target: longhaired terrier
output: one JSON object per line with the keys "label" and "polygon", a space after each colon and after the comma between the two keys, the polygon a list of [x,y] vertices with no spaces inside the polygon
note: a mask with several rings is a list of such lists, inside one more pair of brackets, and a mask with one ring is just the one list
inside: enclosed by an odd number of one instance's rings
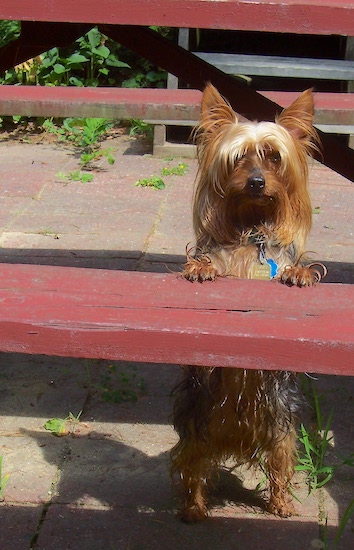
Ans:
{"label": "longhaired terrier", "polygon": [[[194,197],[193,217],[196,242],[195,252],[188,250],[183,276],[190,281],[204,281],[226,276],[242,278],[275,279],[287,285],[310,286],[318,282],[325,273],[325,267],[315,263],[305,264],[306,241],[311,227],[312,211],[308,187],[308,156],[318,149],[318,139],[313,123],[314,107],[312,90],[305,91],[272,122],[239,122],[236,113],[212,85],[208,84],[203,94],[200,123],[195,130],[199,167]],[[178,474],[182,488],[184,501],[180,516],[185,522],[196,522],[208,516],[206,485],[219,464],[231,458],[237,463],[261,464],[267,475],[270,493],[268,511],[283,517],[292,515],[293,509],[288,488],[294,472],[296,435],[295,420],[300,401],[296,374],[288,372],[185,366],[183,380],[174,391],[173,423],[180,440],[171,451],[172,475]]]}

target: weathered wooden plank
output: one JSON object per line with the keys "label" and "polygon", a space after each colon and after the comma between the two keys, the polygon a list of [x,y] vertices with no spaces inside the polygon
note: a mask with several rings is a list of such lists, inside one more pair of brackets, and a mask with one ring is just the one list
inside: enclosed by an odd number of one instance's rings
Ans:
{"label": "weathered wooden plank", "polygon": [[44,116],[61,117],[79,116],[84,117],[103,117],[117,119],[154,119],[165,120],[171,118],[178,120],[195,120],[199,119],[201,92],[197,90],[136,89],[120,88],[103,88],[26,86],[0,86],[0,115]]}
{"label": "weathered wooden plank", "polygon": [[[202,93],[198,90],[182,89],[178,90],[162,89],[89,88],[67,87],[12,86],[0,86],[0,115],[5,116],[17,115],[26,116],[38,116],[69,117],[73,116],[90,117],[103,117],[115,119],[142,119],[146,120],[178,122],[197,121],[200,115],[200,108]],[[354,93],[315,93],[315,123],[320,124],[341,124],[345,125],[354,124]],[[288,106],[299,94],[295,92],[270,92],[261,92],[266,97],[284,107]]]}
{"label": "weathered wooden plank", "polygon": [[219,279],[214,283],[192,284],[172,274],[152,274],[44,266],[2,264],[0,270],[0,350],[4,351],[153,362],[184,363],[250,368],[283,369],[339,374],[353,374],[354,340],[354,286],[324,284],[308,289],[289,288],[273,282],[230,280]]}
{"label": "weathered wooden plank", "polygon": [[303,58],[291,57],[253,55],[245,54],[214,53],[202,52],[192,52],[200,58],[213,65],[227,74],[240,74],[256,76],[264,76],[288,78],[326,79],[327,80],[353,80],[354,76],[354,61],[344,60]]}
{"label": "weathered wooden plank", "polygon": [[323,34],[354,35],[354,4],[345,0],[199,0],[119,0],[102,0],[98,2],[94,0],[63,0],[56,2],[49,0],[32,1],[24,0],[2,0],[0,7],[0,19],[15,19],[29,21],[44,21],[79,22],[148,26],[153,25],[198,28],[211,28],[315,34]]}

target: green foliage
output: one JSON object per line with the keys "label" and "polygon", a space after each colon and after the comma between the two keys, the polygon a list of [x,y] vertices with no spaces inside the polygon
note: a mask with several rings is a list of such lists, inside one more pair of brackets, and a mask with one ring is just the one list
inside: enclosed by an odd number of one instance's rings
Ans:
{"label": "green foliage", "polygon": [[340,457],[341,463],[334,465],[329,465],[325,464],[327,454],[333,438],[330,434],[333,418],[334,410],[332,408],[327,419],[324,418],[321,408],[321,396],[319,396],[315,387],[309,380],[304,384],[306,393],[313,403],[315,415],[315,429],[308,429],[301,423],[299,440],[302,444],[302,447],[298,454],[298,463],[294,470],[306,472],[309,489],[309,493],[322,487],[331,480],[336,470],[343,465],[354,466],[354,452],[347,457]]}
{"label": "green foliage", "polygon": [[[151,187],[155,189],[161,190],[165,189],[165,182],[160,176],[154,175],[148,178],[139,179],[135,184],[135,186],[147,187]],[[188,170],[188,165],[184,163],[180,163],[174,167],[167,166],[162,168],[161,172],[161,176],[166,177],[174,175],[177,176],[183,176]]]}
{"label": "green foliage", "polygon": [[130,122],[130,131],[129,135],[132,136],[144,136],[151,140],[153,139],[154,129],[153,125],[145,122],[142,120],[136,119],[132,119]]}
{"label": "green foliage", "polygon": [[188,166],[184,163],[179,163],[177,166],[173,167],[166,167],[162,168],[161,175],[163,176],[167,176],[174,175],[181,176],[185,175],[188,170]]}
{"label": "green foliage", "polygon": [[99,383],[94,386],[94,389],[98,390],[103,401],[113,403],[119,404],[127,402],[136,402],[140,396],[144,394],[146,390],[145,380],[141,377],[138,377],[135,366],[127,365],[123,367],[112,364],[106,367],[100,376]]}
{"label": "green foliage", "polygon": [[16,21],[2,20],[0,23],[0,47],[4,46],[10,42],[18,38],[20,34],[21,28],[20,22]]}
{"label": "green foliage", "polygon": [[65,138],[69,141],[73,142],[76,146],[90,149],[98,143],[99,139],[105,135],[109,129],[114,126],[114,122],[103,118],[67,118],[63,120],[62,127],[64,131]]}
{"label": "green foliage", "polygon": [[307,474],[307,479],[310,493],[326,484],[334,476],[334,466],[328,466],[324,465],[324,460],[328,446],[333,438],[328,436],[329,426],[331,425],[332,417],[331,413],[322,436],[318,431],[314,432],[308,431],[302,423],[300,427],[301,437],[300,435],[299,440],[303,445],[304,449],[298,459],[298,465],[294,468],[298,471],[305,471]]}
{"label": "green foliage", "polygon": [[66,183],[68,183],[72,181],[75,182],[88,183],[92,181],[94,177],[92,173],[83,172],[83,171],[79,169],[75,171],[70,171],[67,173],[65,173],[61,171],[55,175]]}
{"label": "green foliage", "polygon": [[[166,72],[156,68],[149,62],[140,58],[100,32],[96,26],[83,36],[78,39],[69,48],[59,48],[55,47],[37,57],[19,65],[0,76],[0,84],[34,84],[54,86],[113,86],[117,85],[125,87],[164,87],[167,76]],[[20,23],[3,21],[0,25],[0,46],[20,35]]]}
{"label": "green foliage", "polygon": [[4,500],[4,494],[5,488],[9,478],[10,474],[3,475],[2,470],[2,466],[3,458],[4,457],[0,456],[0,501]]}
{"label": "green foliage", "polygon": [[158,176],[155,175],[148,178],[139,179],[135,184],[135,186],[147,187],[151,187],[158,190],[162,190],[165,189],[165,184],[163,180]]}
{"label": "green foliage", "polygon": [[103,157],[107,160],[108,164],[112,165],[115,161],[111,148],[101,149],[99,142],[114,125],[113,121],[102,118],[65,118],[61,125],[55,124],[52,119],[47,119],[43,124],[43,129],[47,132],[55,135],[61,141],[69,142],[83,150],[80,159],[80,169],[66,173],[58,172],[56,176],[68,183],[74,181],[85,183],[91,182],[94,179],[92,174],[82,171],[82,169],[89,170],[94,168],[93,163]]}
{"label": "green foliage", "polygon": [[[91,392],[99,393],[103,401],[119,404],[126,402],[136,402],[139,397],[145,394],[146,386],[144,379],[137,376],[137,368],[135,365],[122,363],[116,364],[100,365],[99,361],[90,360],[85,360],[85,364],[87,376],[87,385]],[[94,366],[94,373],[100,373],[98,382],[93,379],[91,366]],[[97,370],[97,364],[101,366]]]}
{"label": "green foliage", "polygon": [[50,419],[44,424],[44,428],[49,431],[54,435],[59,437],[74,433],[76,427],[79,422],[80,417],[83,411],[80,411],[75,417],[70,411],[68,416],[63,419],[58,418],[54,418]]}

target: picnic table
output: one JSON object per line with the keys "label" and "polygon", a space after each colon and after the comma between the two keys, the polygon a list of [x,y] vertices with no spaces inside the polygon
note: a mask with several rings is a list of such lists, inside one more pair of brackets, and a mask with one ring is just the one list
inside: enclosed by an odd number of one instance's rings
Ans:
{"label": "picnic table", "polygon": [[[48,266],[26,266],[2,265],[1,285],[0,350],[5,351],[129,359],[156,362],[188,362],[199,365],[243,366],[247,368],[281,368],[286,356],[291,369],[302,370],[311,366],[320,372],[352,374],[354,350],[353,317],[354,287],[350,285],[322,285],[319,291],[273,287],[272,292],[264,292],[264,283],[260,281],[229,281],[209,286],[190,285],[171,274],[133,274]],[[148,26],[158,26],[239,30],[286,33],[354,36],[354,2],[342,0],[101,0],[1,0],[0,19],[22,21],[21,37],[0,50],[0,70],[5,70],[53,47],[67,45],[96,25],[108,36],[188,83],[191,88],[201,90],[209,79],[229,99],[234,109],[245,118],[270,120],[280,109],[279,105],[161,36]],[[327,165],[354,182],[354,151],[332,136],[322,132],[322,160]],[[35,96],[26,87],[21,101],[38,110],[50,94],[58,112],[71,100],[59,89],[35,87]],[[11,98],[11,87],[3,86],[0,90],[0,115]],[[73,90],[72,94],[85,94],[87,104],[94,103],[101,90]],[[273,354],[276,347],[281,349],[280,361]],[[230,289],[235,297],[230,304]]]}

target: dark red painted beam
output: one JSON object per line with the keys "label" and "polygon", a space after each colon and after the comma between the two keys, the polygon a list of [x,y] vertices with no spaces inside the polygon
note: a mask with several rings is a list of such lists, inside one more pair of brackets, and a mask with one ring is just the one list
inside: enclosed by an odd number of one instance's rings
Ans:
{"label": "dark red painted beam", "polygon": [[192,284],[172,274],[152,274],[46,266],[1,264],[0,269],[0,351],[10,352],[167,363],[187,363],[200,365],[271,369],[280,369],[349,375],[354,375],[354,285],[324,284],[307,289],[290,288],[271,282],[220,279],[214,283]]}
{"label": "dark red painted beam", "polygon": [[209,28],[299,33],[306,34],[323,34],[354,35],[354,4],[346,0],[239,0],[111,0],[62,0],[58,1],[48,0],[2,0],[0,7],[0,19],[14,19],[30,21],[50,21],[119,24],[128,25],[132,24],[145,26],[154,25],[177,27]]}
{"label": "dark red painted beam", "polygon": [[[0,86],[0,115],[5,116],[16,115],[42,117],[70,117],[74,116],[87,117],[102,117],[117,119],[138,119],[188,121],[195,121],[199,120],[202,94],[200,90],[184,89],[160,89],[138,88],[134,89],[120,88],[106,88],[23,86]],[[315,122],[323,124],[354,124],[354,93],[315,93]],[[284,107],[288,106],[299,94],[295,92],[261,92],[264,96]]]}
{"label": "dark red painted beam", "polygon": [[197,90],[187,90],[110,88],[60,87],[30,86],[0,86],[0,116],[8,115],[64,117],[103,117],[116,119],[185,120],[198,120],[200,116],[201,92]]}

